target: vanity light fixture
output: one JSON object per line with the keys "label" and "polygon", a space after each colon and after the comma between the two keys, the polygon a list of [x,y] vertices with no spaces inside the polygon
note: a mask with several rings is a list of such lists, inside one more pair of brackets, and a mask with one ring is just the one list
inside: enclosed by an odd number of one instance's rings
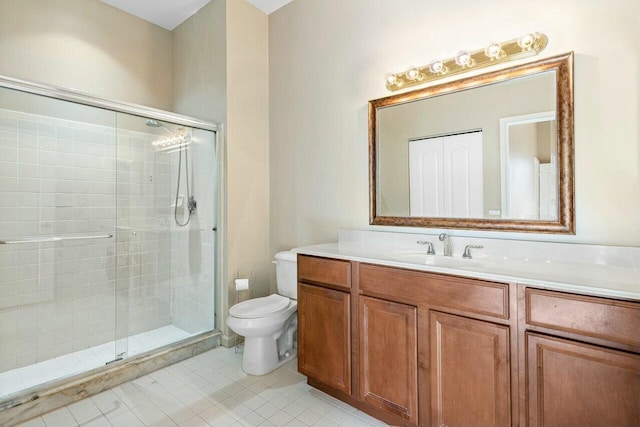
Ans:
{"label": "vanity light fixture", "polygon": [[467,51],[461,51],[456,54],[455,59],[456,64],[462,67],[472,66],[473,62],[471,56],[471,54]]}
{"label": "vanity light fixture", "polygon": [[520,47],[524,50],[530,50],[535,40],[534,36],[531,34],[526,34],[518,38],[517,42]]}
{"label": "vanity light fixture", "polygon": [[489,58],[491,59],[495,59],[499,57],[503,52],[502,48],[500,44],[501,43],[491,42],[484,50],[485,55]]}
{"label": "vanity light fixture", "polygon": [[411,66],[405,72],[391,73],[385,77],[387,90],[394,91],[468,71],[477,69],[524,57],[536,55],[547,46],[548,40],[546,35],[538,32],[525,34],[519,37],[502,43],[492,42],[484,48],[472,51],[461,50],[454,57],[443,60],[433,60],[427,65],[420,67]]}
{"label": "vanity light fixture", "polygon": [[431,73],[436,74],[440,74],[446,72],[443,61],[439,60],[434,60],[429,64],[428,68]]}
{"label": "vanity light fixture", "polygon": [[420,71],[415,67],[412,66],[406,71],[405,76],[407,80],[411,81],[422,80]]}
{"label": "vanity light fixture", "polygon": [[395,84],[397,80],[397,76],[394,74],[388,74],[386,78],[387,85],[393,85]]}

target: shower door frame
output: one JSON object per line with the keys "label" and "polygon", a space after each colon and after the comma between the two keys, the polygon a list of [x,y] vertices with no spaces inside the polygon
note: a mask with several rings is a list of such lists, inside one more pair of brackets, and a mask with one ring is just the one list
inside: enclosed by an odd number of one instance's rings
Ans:
{"label": "shower door frame", "polygon": [[[215,169],[216,192],[213,227],[215,233],[214,246],[214,297],[214,328],[183,340],[118,362],[112,366],[87,371],[67,379],[56,380],[51,387],[46,384],[36,391],[40,398],[49,397],[56,399],[53,394],[60,392],[61,386],[66,381],[76,384],[85,376],[91,381],[94,373],[119,368],[126,369],[140,360],[150,359],[150,353],[158,352],[163,360],[174,362],[184,357],[177,356],[171,357],[166,353],[171,351],[170,346],[175,345],[179,350],[188,347],[201,348],[204,341],[220,336],[221,289],[219,284],[223,283],[225,263],[223,263],[226,234],[224,230],[225,219],[224,206],[226,200],[225,177],[226,172],[224,126],[220,124],[145,106],[106,99],[77,91],[0,75],[0,87],[102,109],[171,123],[214,132],[216,164],[211,166]],[[0,399],[0,422],[6,417],[13,419],[9,413],[11,408],[22,405],[32,399],[33,392],[30,388],[25,395],[20,394],[8,405]],[[164,362],[150,362],[158,369]]]}

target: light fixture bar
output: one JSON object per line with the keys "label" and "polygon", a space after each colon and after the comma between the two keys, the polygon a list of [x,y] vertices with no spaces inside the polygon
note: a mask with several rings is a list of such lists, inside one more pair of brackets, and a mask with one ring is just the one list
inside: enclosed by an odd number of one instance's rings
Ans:
{"label": "light fixture bar", "polygon": [[386,78],[386,86],[388,90],[394,91],[458,74],[469,71],[486,67],[524,57],[536,55],[546,47],[548,42],[547,35],[540,33],[529,33],[514,39],[500,43],[492,42],[484,48],[472,51],[460,51],[453,57],[443,60],[433,60],[427,65],[420,67],[410,67],[405,71],[389,74]]}

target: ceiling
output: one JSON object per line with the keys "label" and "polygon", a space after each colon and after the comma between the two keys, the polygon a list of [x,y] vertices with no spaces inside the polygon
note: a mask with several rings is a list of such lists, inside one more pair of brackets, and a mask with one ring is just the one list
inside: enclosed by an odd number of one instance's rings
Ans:
{"label": "ceiling", "polygon": [[293,0],[246,0],[267,14],[271,13],[282,7]]}
{"label": "ceiling", "polygon": [[[153,23],[168,30],[172,30],[211,1],[212,0],[99,0],[101,1],[140,18]],[[271,13],[293,0],[246,0],[267,14]]]}

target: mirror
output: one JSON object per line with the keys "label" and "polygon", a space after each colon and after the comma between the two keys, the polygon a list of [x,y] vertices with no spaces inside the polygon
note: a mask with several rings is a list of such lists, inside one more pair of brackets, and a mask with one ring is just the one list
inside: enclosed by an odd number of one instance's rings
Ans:
{"label": "mirror", "polygon": [[531,63],[375,100],[369,101],[370,224],[387,225],[575,234],[573,191],[573,52]]}

